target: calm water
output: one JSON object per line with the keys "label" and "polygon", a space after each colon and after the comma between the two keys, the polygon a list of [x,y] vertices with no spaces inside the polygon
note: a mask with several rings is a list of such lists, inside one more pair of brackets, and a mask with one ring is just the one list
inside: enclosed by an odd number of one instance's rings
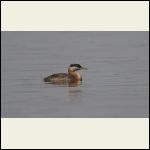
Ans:
{"label": "calm water", "polygon": [[[106,118],[117,117],[148,117],[149,83],[149,55],[149,41],[148,32],[56,32],[2,32],[2,70],[1,84],[2,90],[2,117],[21,117],[19,118],[28,117],[28,118],[35,117],[78,117],[102,117]],[[53,73],[66,72],[68,66],[72,63],[78,63],[89,69],[87,71],[81,72],[83,79],[83,81],[81,85],[73,87],[62,85],[53,85],[43,83],[43,78]]]}

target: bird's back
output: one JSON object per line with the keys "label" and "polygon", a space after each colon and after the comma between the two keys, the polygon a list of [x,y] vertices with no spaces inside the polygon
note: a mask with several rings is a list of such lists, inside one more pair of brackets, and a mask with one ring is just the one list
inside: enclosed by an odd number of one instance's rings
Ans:
{"label": "bird's back", "polygon": [[54,74],[44,78],[44,81],[47,82],[67,82],[69,79],[68,74],[64,73],[57,73],[59,74]]}

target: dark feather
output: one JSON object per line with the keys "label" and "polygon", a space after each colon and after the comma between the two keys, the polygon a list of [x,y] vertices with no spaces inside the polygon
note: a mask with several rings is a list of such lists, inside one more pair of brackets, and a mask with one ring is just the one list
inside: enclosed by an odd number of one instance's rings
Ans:
{"label": "dark feather", "polygon": [[81,68],[81,65],[79,64],[71,64],[70,67],[76,67]]}

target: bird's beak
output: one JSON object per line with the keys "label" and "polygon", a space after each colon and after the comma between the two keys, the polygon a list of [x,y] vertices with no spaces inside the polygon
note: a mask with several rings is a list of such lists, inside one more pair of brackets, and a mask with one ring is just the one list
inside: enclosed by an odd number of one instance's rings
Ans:
{"label": "bird's beak", "polygon": [[87,68],[83,67],[81,67],[80,70],[89,70]]}

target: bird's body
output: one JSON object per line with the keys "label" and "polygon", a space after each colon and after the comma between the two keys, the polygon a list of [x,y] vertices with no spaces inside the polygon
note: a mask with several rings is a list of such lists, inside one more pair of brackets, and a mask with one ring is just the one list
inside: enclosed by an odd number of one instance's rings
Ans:
{"label": "bird's body", "polygon": [[59,74],[54,74],[49,76],[45,78],[44,79],[45,82],[56,82],[61,81],[59,82],[63,81],[61,82],[65,81],[64,82],[66,81],[67,82],[69,78],[68,79],[68,74],[64,73],[57,73]]}
{"label": "bird's body", "polygon": [[82,79],[81,75],[76,71],[81,70],[87,69],[78,64],[71,64],[68,69],[68,74],[66,73],[60,73],[54,74],[44,78],[45,83],[46,82],[53,83],[68,83],[75,82],[83,80]]}

